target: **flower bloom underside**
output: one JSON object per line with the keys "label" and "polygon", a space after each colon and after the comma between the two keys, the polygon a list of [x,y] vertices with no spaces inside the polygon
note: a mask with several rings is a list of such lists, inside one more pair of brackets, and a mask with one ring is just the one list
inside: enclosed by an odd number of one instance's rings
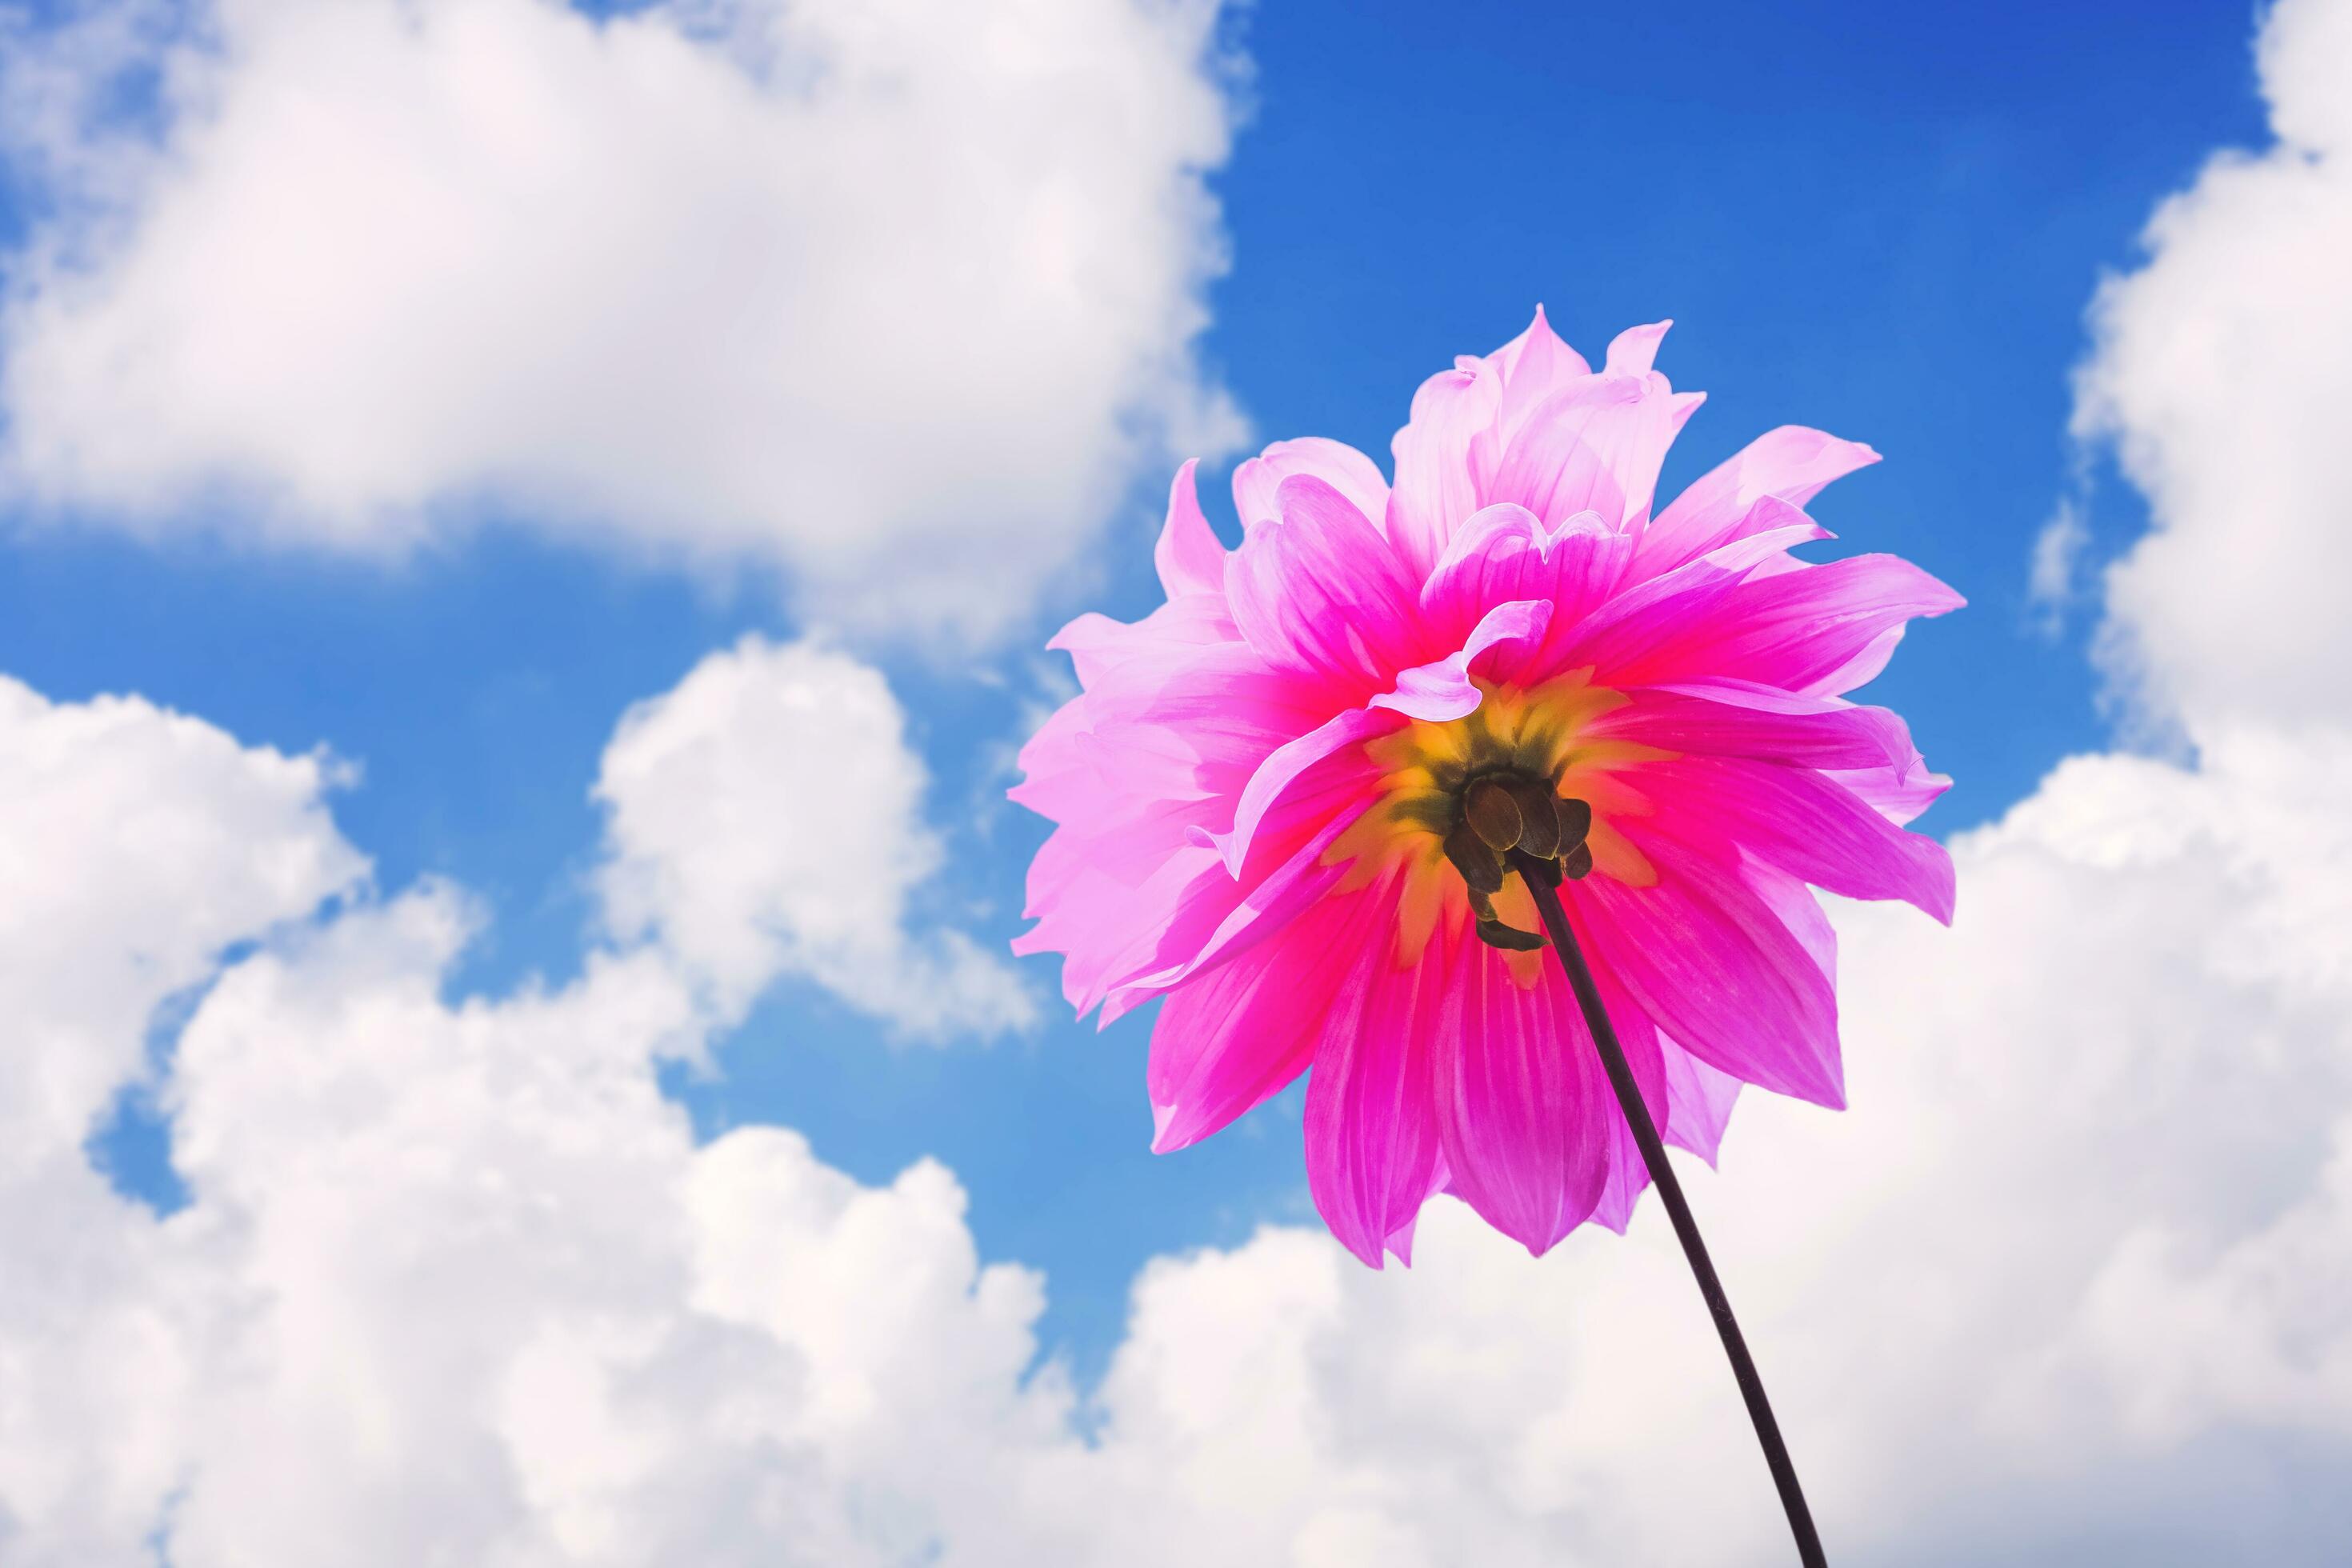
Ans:
{"label": "flower bloom underside", "polygon": [[1948,921],[1954,873],[1940,846],[1903,827],[1942,792],[1895,714],[1845,700],[1884,667],[1908,621],[1962,603],[1945,584],[1890,555],[1807,563],[1790,548],[1828,536],[1801,509],[1829,481],[1877,459],[1869,447],[1792,426],[1769,432],[1654,512],[1652,493],[1666,449],[1700,400],[1651,368],[1664,323],[1620,334],[1597,373],[1538,316],[1519,339],[1424,382],[1394,443],[1394,484],[1362,453],[1319,437],[1276,443],[1234,473],[1244,542],[1227,552],[1199,510],[1191,464],[1178,474],[1155,560],[1168,602],[1132,626],[1086,615],[1057,635],[1084,688],[1025,747],[1015,798],[1058,824],[1031,868],[1024,951],[1061,952],[1069,1002],[1108,1022],[1159,996],[1148,1078],[1160,1152],[1205,1138],[1311,1068],[1304,1121],[1309,1185],[1332,1233],[1367,1263],[1409,1256],[1413,1221],[1427,1197],[1446,1191],[1538,1254],[1589,1218],[1621,1231],[1648,1179],[1569,986],[1546,953],[1509,944],[1538,923],[1522,882],[1475,889],[1462,872],[1465,799],[1502,789],[1531,824],[1553,802],[1585,833],[1560,891],[1652,1115],[1668,1141],[1712,1161],[1740,1085],[1842,1105],[1832,931],[1811,891],[1908,901]]}

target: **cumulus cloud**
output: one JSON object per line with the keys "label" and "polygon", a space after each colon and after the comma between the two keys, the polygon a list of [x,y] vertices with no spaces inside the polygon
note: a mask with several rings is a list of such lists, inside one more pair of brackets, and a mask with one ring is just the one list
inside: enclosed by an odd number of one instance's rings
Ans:
{"label": "cumulus cloud", "polygon": [[809,644],[776,646],[756,637],[703,660],[675,689],[626,713],[605,753],[594,794],[608,812],[608,855],[598,883],[610,924],[622,938],[655,937],[714,990],[723,1012],[737,1013],[778,973],[800,973],[915,1037],[996,1033],[1034,1023],[1034,1000],[1004,960],[949,928],[917,940],[908,934],[908,893],[940,867],[943,850],[921,819],[927,772],[905,738],[905,716],[880,674],[847,656]]}
{"label": "cumulus cloud", "polygon": [[[0,1175],[12,1262],[0,1315],[0,1550],[37,1568],[149,1563],[159,1535],[176,1568],[310,1563],[1071,1564],[1758,1563],[1784,1552],[1768,1483],[1670,1235],[1646,1210],[1629,1238],[1583,1235],[1539,1262],[1441,1203],[1407,1274],[1365,1271],[1318,1232],[1275,1226],[1238,1248],[1159,1259],[1139,1279],[1129,1331],[1091,1394],[1036,1361],[1044,1280],[978,1257],[953,1176],[929,1161],[876,1188],[828,1169],[788,1130],[745,1128],[703,1147],[656,1086],[656,1061],[697,1051],[713,1022],[693,973],[658,942],[599,954],[563,989],[451,1004],[442,982],[478,918],[460,891],[436,884],[300,919],[357,868],[287,762],[148,710],[146,726],[181,725],[259,801],[214,791],[238,830],[299,867],[213,927],[131,861],[79,889],[52,878],[29,915],[104,905],[73,947],[84,973],[135,973],[156,947],[200,955],[243,927],[279,933],[211,985],[183,1032],[168,1089],[190,1204],[165,1220],[109,1191],[64,1131],[40,1169]],[[2134,1562],[2326,1561],[2346,1521],[2336,1489],[2292,1483],[2352,1461],[2352,838],[2338,803],[2352,752],[2289,745],[2214,752],[2199,770],[2114,756],[2069,763],[2031,803],[1957,847],[1970,893],[1950,934],[1879,908],[1841,910],[1854,1110],[1843,1116],[1764,1100],[1744,1110],[1719,1178],[1695,1173],[1696,1192],[1842,1558],[1864,1563],[2076,1563],[2090,1545],[2137,1548]],[[77,994],[82,1046],[133,1061],[141,1017]],[[181,815],[205,770],[135,774]],[[201,955],[152,982],[149,997],[201,972]],[[17,864],[47,841],[0,829]]]}
{"label": "cumulus cloud", "polygon": [[[1029,1375],[1040,1282],[1021,1268],[979,1264],[952,1177],[928,1162],[877,1190],[824,1167],[794,1133],[754,1129],[698,1150],[684,1113],[659,1093],[656,1063],[697,1055],[776,967],[875,963],[894,941],[895,900],[932,853],[914,820],[921,779],[879,677],[835,653],[752,642],[711,659],[616,735],[599,788],[611,807],[615,932],[566,987],[452,1004],[443,984],[480,917],[460,889],[433,882],[380,900],[322,801],[342,769],[239,745],[214,727],[127,699],[60,705],[0,682],[0,862],[10,889],[0,940],[0,997],[9,1005],[0,1175],[0,1558],[32,1567],[230,1563],[902,1563],[919,1558],[963,1494],[926,1476],[1010,1440],[1049,1451],[1073,1446],[1069,1392],[1053,1373]],[[120,1088],[148,1074],[144,1037],[159,1007],[194,990],[163,1089],[189,1203],[166,1218],[113,1192],[81,1147]],[[853,869],[896,879],[841,931],[794,924],[795,901]],[[774,726],[801,766],[830,754],[835,771],[784,779],[782,820],[745,817],[765,765],[757,726]],[[782,840],[855,828],[877,864],[794,858]],[[667,816],[692,805],[737,863],[722,879]]]}
{"label": "cumulus cloud", "polygon": [[684,0],[597,21],[553,0],[223,0],[190,6],[114,0],[75,27],[12,29],[0,124],[47,216],[10,268],[0,332],[7,481],[48,512],[161,534],[194,528],[340,550],[397,552],[488,512],[665,561],[782,567],[814,620],[981,636],[1011,623],[1101,522],[1140,463],[1234,441],[1238,419],[1192,355],[1223,242],[1204,175],[1225,157],[1233,116],[1215,0],[1039,0],[986,7],[916,0]]}
{"label": "cumulus cloud", "polygon": [[2082,558],[2091,541],[2080,501],[2070,497],[2061,501],[2036,536],[2030,556],[2027,604],[2030,626],[2044,638],[2054,638],[2063,628],[2067,613],[2077,596]]}
{"label": "cumulus cloud", "polygon": [[2345,670],[2352,668],[2352,623],[2342,613],[2338,585],[2352,575],[2352,467],[2333,459],[2352,400],[2352,290],[2345,282],[2352,226],[2352,10],[2338,0],[2282,0],[2266,17],[2256,55],[2276,141],[2266,151],[2219,153],[2191,186],[2161,205],[2146,232],[2147,264],[2105,284],[2094,305],[2095,351],[2079,377],[2078,433],[2116,442],[2125,470],[2149,499],[2154,527],[2108,574],[2112,641],[2121,671],[2149,688],[2143,700],[2210,724],[2255,718],[2285,721],[2347,718]]}

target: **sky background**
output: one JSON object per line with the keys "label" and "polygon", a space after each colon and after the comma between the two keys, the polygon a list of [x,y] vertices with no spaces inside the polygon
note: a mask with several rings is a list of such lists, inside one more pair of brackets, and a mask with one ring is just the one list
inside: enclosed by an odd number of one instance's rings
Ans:
{"label": "sky background", "polygon": [[[267,1195],[373,1150],[387,1170],[434,1163],[431,1120],[362,1131],[342,1100],[253,1087],[309,1063],[341,1025],[326,1001],[245,1039],[247,1106],[179,1070],[184,1028],[379,973],[346,951],[436,910],[472,929],[418,939],[411,1005],[493,1033],[534,995],[584,1008],[604,965],[672,964],[700,1045],[608,1053],[689,1116],[694,1164],[733,1129],[797,1130],[809,1180],[917,1205],[900,1173],[935,1161],[961,1184],[967,1243],[1042,1277],[1042,1308],[968,1360],[1009,1359],[988,1396],[1057,1443],[1148,1426],[1136,1390],[1255,1268],[1318,1269],[1294,1091],[1192,1151],[1155,1158],[1142,1076],[1149,1011],[1099,1032],[1067,1018],[1055,965],[1001,958],[1045,825],[1005,801],[1013,749],[1070,688],[1044,639],[1066,617],[1158,602],[1149,552],[1173,460],[1203,457],[1209,514],[1235,539],[1232,463],[1269,439],[1314,434],[1385,462],[1412,388],[1517,333],[1539,300],[1570,342],[1593,356],[1625,325],[1673,317],[1659,364],[1706,403],[1670,456],[1661,495],[1782,422],[1872,444],[1884,463],[1826,492],[1829,552],[1893,551],[1971,601],[1916,628],[1870,696],[1906,716],[1931,763],[1958,781],[1921,826],[1985,830],[1962,858],[1962,931],[1903,913],[1848,930],[1848,1058],[1912,1062],[2043,1036],[2116,1062],[2127,1108],[2103,1129],[2060,1124],[2032,1187],[2105,1184],[2052,1204],[2030,1238],[2004,1241],[1967,1123],[1911,1135],[1929,1078],[1890,1087],[1847,1119],[1883,1117],[1750,1203],[1702,1191],[1718,1233],[1760,1207],[1797,1229],[1728,1241],[1776,1386],[1842,1377],[1799,1331],[1806,1292],[1843,1295],[1874,1261],[1934,1302],[1964,1300],[1919,1360],[1985,1359],[1981,1405],[1886,1375],[1883,1398],[1964,1404],[1998,1437],[2090,1385],[2116,1413],[2054,1492],[1987,1458],[1948,1489],[1825,1483],[1824,1512],[1864,1561],[2336,1561],[2352,1519],[2319,1482],[2352,1440],[2343,1279],[2341,908],[2278,869],[2343,829],[2315,797],[2341,755],[2325,693],[2294,710],[2227,710],[2140,645],[2197,615],[2144,540],[2318,526],[2343,491],[2286,478],[2247,522],[2197,482],[2189,352],[2140,348],[2263,266],[2153,269],[2142,235],[2166,197],[2192,187],[2218,151],[2272,145],[2254,47],[2259,16],[2234,5],[1696,7],[1265,5],[1133,12],[1122,0],[1008,7],[991,48],[903,1],[848,7],[615,7],[615,20],[535,0],[332,14],[239,0],[193,22],[171,6],[0,9],[0,666],[54,714],[135,692],[236,743],[332,758],[232,836],[223,867],[257,865],[269,832],[314,857],[244,903],[199,884],[121,893],[195,922],[139,950],[127,1019],[79,1021],[73,996],[113,972],[60,958],[53,1037],[113,1039],[96,1075],[27,1067],[7,1091],[108,1189],[74,1199],[175,1262],[114,1260],[94,1321],[244,1232],[277,1236]],[[778,1494],[755,1462],[671,1426],[658,1458],[513,1466],[525,1479],[496,1503],[335,1475],[305,1529],[342,1530],[400,1507],[389,1542],[457,1543],[457,1562],[730,1561],[783,1541],[811,1561],[1091,1561],[1108,1528],[1063,1521],[1039,1540],[909,1478],[964,1462],[905,1436],[886,1463],[866,1427]],[[1358,1500],[1337,1516],[1225,1494],[1156,1428],[1142,1468],[1194,1479],[1197,1517],[1247,1514],[1246,1562],[1772,1561],[1759,1499],[1738,1489],[1672,1547],[1547,1474],[1612,1484],[1579,1433],[1650,1420],[1641,1380],[1714,1377],[1568,1327],[1573,1365],[1615,1370],[1537,1412],[1493,1417],[1507,1479],[1416,1504],[1362,1503],[1378,1467],[1360,1454],[1290,1489]],[[71,1463],[41,1465],[0,1415],[0,1561],[111,1562],[128,1541],[189,1565],[239,1556],[236,1469],[179,1437],[170,1407],[306,1429],[211,1352],[160,1350]],[[1449,1321],[1484,1321],[1496,1299],[1685,1310],[1652,1207],[1634,1238],[1569,1247],[1509,1275],[1447,1243],[1417,1271],[1412,1308],[1325,1285],[1265,1310],[1318,1321],[1298,1365],[1406,1363],[1453,1266],[1463,1288]],[[2268,1284],[2148,1285],[2200,1341],[2241,1336],[2229,1313],[2297,1275],[2279,1366],[2242,1363],[2150,1392],[2132,1381],[2164,1333],[2117,1327],[2134,1258],[2161,1280],[2174,1188],[2152,1172],[2209,1154],[2232,1196],[2180,1199],[2199,1268],[2321,1205]],[[2177,1051],[2137,1018],[2133,965],[2174,960],[2195,939],[2106,921],[2119,898],[2163,901],[2211,868],[2312,946],[2283,978],[2217,957],[2212,1005],[2176,999]],[[835,931],[797,896],[739,895],[757,935],[698,935],[680,825],[758,822],[741,851],[821,892],[878,880],[885,900]],[[2321,344],[2347,320],[2343,158],[2352,152],[2309,108],[2288,161],[2315,182],[2277,285]],[[1951,1227],[1954,1254],[2029,1261],[2090,1226],[2084,1251],[2124,1260],[2046,1302],[2010,1273],[1947,1296],[1882,1229]],[[708,747],[761,709],[770,680],[849,692],[839,766],[823,727],[698,773],[665,764],[664,724]],[[2163,873],[2149,822],[2261,819],[2191,795],[2259,779],[2283,828]],[[2300,0],[2274,68],[2305,106],[2352,69],[2342,8]],[[2209,1037],[2242,1027],[2262,1084],[2221,1093],[2231,1143],[2176,1137]],[[1768,1168],[1823,1120],[1746,1107],[1727,1141],[1722,1185]],[[0,1389],[12,1352],[63,1367],[66,1297],[0,1304]],[[1695,1456],[1727,1391],[1666,1395],[1639,1454]],[[709,1541],[634,1531],[693,1490],[761,1496]],[[16,860],[28,883],[105,890],[61,829]],[[2263,386],[2326,357],[2298,330],[2237,337]],[[1801,1461],[1864,1474],[1853,1430],[1798,1405]],[[1307,1426],[1447,1429],[1411,1403],[1342,1398]],[[793,1227],[746,1198],[733,1245],[793,1274]],[[1952,1093],[2024,1141],[2023,1068]],[[404,1456],[472,1419],[436,1406],[384,1417],[384,1452]],[[397,1353],[363,1301],[318,1318],[346,1355]],[[919,1496],[914,1546],[835,1495]],[[19,1169],[21,1247],[61,1245],[24,1216],[75,1162]],[[301,1294],[259,1264],[222,1265],[225,1300]],[[1509,1367],[1457,1365],[1439,1381],[1501,1411]],[[1809,1241],[1807,1207],[1830,1189],[1885,1187],[1888,1210],[1842,1195]],[[2092,315],[2102,279],[2154,277],[2112,314]],[[2050,970],[2097,974],[2114,990],[2040,996]],[[1916,1470],[1941,1461],[1907,1422],[1886,1439]],[[306,115],[365,123],[348,142],[298,134]],[[177,764],[138,764],[122,788],[169,792]],[[2088,951],[2017,956],[2033,924]],[[2310,1097],[2291,1127],[2259,1110],[2273,1092]],[[551,1227],[594,1194],[552,1184]],[[137,1464],[108,1458],[122,1429],[150,1434]],[[2302,406],[2349,408],[2325,371]],[[561,1079],[562,1028],[530,1040]]]}

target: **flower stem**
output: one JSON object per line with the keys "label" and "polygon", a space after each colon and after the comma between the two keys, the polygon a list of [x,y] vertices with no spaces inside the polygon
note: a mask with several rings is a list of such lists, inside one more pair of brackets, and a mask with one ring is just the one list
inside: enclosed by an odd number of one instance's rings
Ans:
{"label": "flower stem", "polygon": [[1566,918],[1558,893],[1529,863],[1519,867],[1560,963],[1573,989],[1615,1094],[1666,1210],[1721,1340],[1760,1443],[1805,1568],[1823,1568],[1824,1555],[1797,1476],[1760,1379],[1665,1151],[1607,1016],[1592,975]]}

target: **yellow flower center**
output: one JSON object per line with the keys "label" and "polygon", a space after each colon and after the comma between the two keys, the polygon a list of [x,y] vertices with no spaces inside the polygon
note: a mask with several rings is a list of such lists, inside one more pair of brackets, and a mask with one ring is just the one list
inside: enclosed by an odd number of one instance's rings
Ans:
{"label": "yellow flower center", "polygon": [[[1379,798],[1326,851],[1326,864],[1352,863],[1338,891],[1353,893],[1392,878],[1401,882],[1395,959],[1400,967],[1416,963],[1440,931],[1451,942],[1465,939],[1475,919],[1467,889],[1444,854],[1444,839],[1462,820],[1464,794],[1481,779],[1505,777],[1546,782],[1557,795],[1591,804],[1594,816],[1587,838],[1595,874],[1639,888],[1654,884],[1657,874],[1642,853],[1613,826],[1611,819],[1648,815],[1648,800],[1617,773],[1632,764],[1669,755],[1652,747],[1589,734],[1593,720],[1626,704],[1623,693],[1591,685],[1589,669],[1526,689],[1479,682],[1481,706],[1462,719],[1443,722],[1418,721],[1367,743],[1365,752],[1380,768]],[[1522,881],[1514,877],[1492,899],[1496,916],[1520,930],[1540,929],[1534,905]],[[1518,951],[1501,954],[1521,984],[1533,985],[1542,973],[1543,953]]]}

